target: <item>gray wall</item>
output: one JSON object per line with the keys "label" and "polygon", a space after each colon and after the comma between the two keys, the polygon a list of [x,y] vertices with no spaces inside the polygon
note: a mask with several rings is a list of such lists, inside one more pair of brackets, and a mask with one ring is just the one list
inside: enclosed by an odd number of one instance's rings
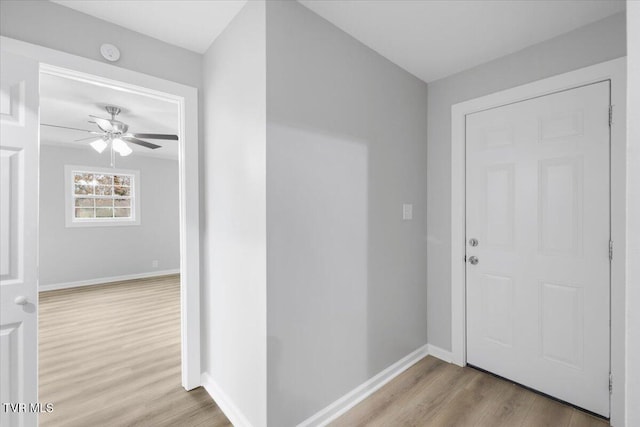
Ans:
{"label": "gray wall", "polygon": [[205,195],[203,225],[203,291],[201,300],[203,317],[202,366],[228,398],[254,427],[266,426],[266,285],[266,170],[265,3],[250,1],[239,13],[206,53],[204,63],[204,110],[206,143],[204,147],[203,191]]}
{"label": "gray wall", "polygon": [[450,255],[451,217],[450,207],[451,175],[450,163],[451,119],[451,106],[457,103],[554,75],[624,56],[626,51],[625,40],[625,14],[618,14],[558,37],[474,68],[429,84],[428,105],[428,211],[428,331],[429,343],[447,350],[451,350],[451,290],[450,281],[451,259]]}
{"label": "gray wall", "polygon": [[[268,402],[269,425],[287,427],[297,424],[427,342],[426,253],[427,85],[296,2],[268,1],[267,6],[267,160]],[[414,220],[402,221],[402,203],[414,204]]]}
{"label": "gray wall", "polygon": [[121,50],[121,58],[115,65],[125,68],[196,87],[200,87],[202,58],[199,54],[180,48],[77,11],[48,1],[38,0],[15,1],[1,0],[0,5],[0,33],[4,36],[16,39],[104,62],[99,50],[102,43],[112,43]]}
{"label": "gray wall", "polygon": [[[100,155],[91,150],[42,145],[40,152],[40,244],[39,251],[40,285],[54,284],[173,269],[179,269],[179,207],[178,164],[177,160],[168,160],[134,155],[117,159],[117,168],[140,170],[140,182],[141,224],[132,226],[86,227],[65,227],[65,195],[64,166],[71,165],[109,167],[107,152]],[[152,260],[159,260],[158,268],[152,268]]]}

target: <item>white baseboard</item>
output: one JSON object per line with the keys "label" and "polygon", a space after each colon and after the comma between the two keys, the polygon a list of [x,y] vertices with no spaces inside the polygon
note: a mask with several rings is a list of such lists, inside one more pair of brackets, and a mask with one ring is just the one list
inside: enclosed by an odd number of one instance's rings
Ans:
{"label": "white baseboard", "polygon": [[427,344],[427,353],[432,356],[448,363],[452,363],[453,359],[452,352],[443,349],[439,347],[435,346],[431,344]]}
{"label": "white baseboard", "polygon": [[246,417],[238,408],[225,392],[218,386],[209,373],[206,372],[201,375],[201,384],[225,415],[234,427],[253,427]]}
{"label": "white baseboard", "polygon": [[86,286],[118,282],[129,280],[176,274],[180,273],[180,269],[173,269],[169,270],[155,271],[149,272],[118,276],[107,277],[85,280],[71,282],[41,285],[39,287],[39,292]]}
{"label": "white baseboard", "polygon": [[300,423],[297,427],[316,427],[325,426],[342,415],[413,365],[428,354],[427,345],[425,345],[416,350],[395,363],[384,370],[312,416]]}

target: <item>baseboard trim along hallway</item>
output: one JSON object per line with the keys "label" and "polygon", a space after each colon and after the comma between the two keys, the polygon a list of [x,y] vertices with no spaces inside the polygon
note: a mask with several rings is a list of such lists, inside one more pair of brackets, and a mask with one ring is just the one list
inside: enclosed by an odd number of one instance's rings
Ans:
{"label": "baseboard trim along hallway", "polygon": [[[300,423],[296,427],[320,427],[325,426],[335,420],[371,395],[425,357],[430,355],[450,364],[452,357],[450,352],[429,344],[426,344],[403,358],[379,373],[307,419]],[[204,372],[200,383],[235,427],[253,427],[248,420],[229,397],[217,384],[209,373]]]}
{"label": "baseboard trim along hallway", "polygon": [[316,427],[325,426],[335,420],[399,375],[429,354],[428,351],[429,345],[424,345],[371,378],[315,414],[309,418],[300,423],[297,427]]}
{"label": "baseboard trim along hallway", "polygon": [[205,372],[201,377],[201,385],[216,403],[234,427],[252,427],[252,425],[243,413],[238,408],[233,401],[217,384],[213,379],[210,374]]}
{"label": "baseboard trim along hallway", "polygon": [[66,282],[42,285],[40,285],[38,291],[41,292],[64,289],[95,285],[103,285],[116,282],[129,281],[127,280],[141,279],[159,276],[166,276],[180,273],[180,269],[172,269],[168,270],[155,271],[117,276],[105,277],[85,280],[70,282]]}
{"label": "baseboard trim along hallway", "polygon": [[453,355],[451,351],[448,351],[436,346],[431,344],[427,344],[427,354],[439,359],[448,363],[453,363]]}

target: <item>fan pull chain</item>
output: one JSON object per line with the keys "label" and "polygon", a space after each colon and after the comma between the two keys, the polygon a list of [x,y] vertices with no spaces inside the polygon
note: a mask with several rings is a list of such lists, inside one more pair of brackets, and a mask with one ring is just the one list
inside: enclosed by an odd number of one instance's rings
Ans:
{"label": "fan pull chain", "polygon": [[110,150],[111,158],[110,164],[111,168],[115,168],[115,152],[113,148],[113,144],[111,142],[110,146]]}

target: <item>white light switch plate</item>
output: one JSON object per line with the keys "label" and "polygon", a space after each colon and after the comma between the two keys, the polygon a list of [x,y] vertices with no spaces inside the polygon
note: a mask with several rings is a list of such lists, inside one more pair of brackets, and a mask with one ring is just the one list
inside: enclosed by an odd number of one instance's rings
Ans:
{"label": "white light switch plate", "polygon": [[413,205],[411,204],[403,204],[403,220],[412,220],[413,216]]}

